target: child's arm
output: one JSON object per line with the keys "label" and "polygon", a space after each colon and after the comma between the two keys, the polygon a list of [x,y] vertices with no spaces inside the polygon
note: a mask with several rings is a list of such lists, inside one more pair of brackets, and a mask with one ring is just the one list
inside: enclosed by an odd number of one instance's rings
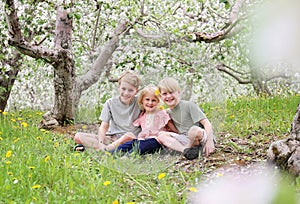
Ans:
{"label": "child's arm", "polygon": [[179,133],[177,129],[173,123],[172,120],[169,120],[166,126],[166,128],[167,130],[172,132]]}
{"label": "child's arm", "polygon": [[212,153],[213,153],[215,149],[214,138],[212,126],[209,120],[208,119],[204,119],[199,122],[203,125],[207,135],[207,139],[205,144],[204,147],[204,151],[206,155],[207,156],[208,156]]}
{"label": "child's arm", "polygon": [[98,135],[99,143],[104,143],[105,135],[106,137],[106,132],[107,132],[109,127],[109,123],[107,122],[102,121],[98,131]]}

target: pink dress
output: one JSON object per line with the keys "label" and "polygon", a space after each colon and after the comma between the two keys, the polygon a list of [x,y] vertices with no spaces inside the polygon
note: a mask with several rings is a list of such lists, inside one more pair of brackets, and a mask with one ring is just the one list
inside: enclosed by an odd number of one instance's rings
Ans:
{"label": "pink dress", "polygon": [[157,137],[159,132],[165,130],[165,127],[171,118],[165,110],[161,110],[157,112],[152,114],[153,113],[148,114],[144,113],[141,113],[138,119],[136,119],[133,123],[134,126],[141,126],[142,130],[139,134],[137,139],[141,139]]}

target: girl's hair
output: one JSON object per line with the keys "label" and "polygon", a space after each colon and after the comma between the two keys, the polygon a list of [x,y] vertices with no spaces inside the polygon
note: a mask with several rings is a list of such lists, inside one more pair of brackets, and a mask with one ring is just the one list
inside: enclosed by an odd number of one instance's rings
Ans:
{"label": "girl's hair", "polygon": [[173,92],[180,91],[180,87],[178,81],[176,79],[169,77],[167,77],[163,79],[159,82],[158,87],[159,92],[161,92],[161,90],[163,90],[169,92]]}
{"label": "girl's hair", "polygon": [[144,87],[140,92],[137,100],[138,104],[143,112],[144,108],[142,102],[145,95],[149,93],[149,94],[153,94],[158,101],[158,105],[159,107],[161,100],[160,102],[159,94],[157,94],[158,90],[157,92],[157,87],[156,87],[152,85],[147,85],[149,86]]}
{"label": "girl's hair", "polygon": [[122,81],[127,83],[133,86],[138,89],[140,85],[140,80],[138,76],[135,72],[131,70],[128,70],[126,71],[120,76],[118,80],[118,82],[119,86]]}

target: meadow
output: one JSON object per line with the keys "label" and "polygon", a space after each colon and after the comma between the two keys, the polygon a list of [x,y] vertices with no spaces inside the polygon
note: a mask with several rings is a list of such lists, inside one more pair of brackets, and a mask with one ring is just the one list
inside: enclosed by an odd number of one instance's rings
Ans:
{"label": "meadow", "polygon": [[[124,203],[128,204],[137,203],[188,203],[191,195],[199,191],[197,186],[206,176],[210,172],[222,166],[241,159],[246,163],[265,162],[267,148],[271,142],[288,136],[290,128],[300,98],[297,94],[291,96],[281,96],[252,98],[242,97],[219,104],[205,104],[201,106],[214,125],[218,141],[217,152],[204,162],[203,159],[188,161],[184,160],[180,155],[166,155],[158,154],[143,156],[134,155],[129,157],[116,157],[106,153],[89,150],[82,153],[73,151],[74,142],[70,136],[56,131],[51,131],[37,128],[42,118],[42,112],[29,110],[10,112],[0,111],[0,170],[0,203],[109,203],[113,204]],[[293,183],[289,184],[295,192],[300,190],[300,180],[296,179]],[[226,159],[217,159],[225,155]],[[239,143],[242,139],[245,143]]]}

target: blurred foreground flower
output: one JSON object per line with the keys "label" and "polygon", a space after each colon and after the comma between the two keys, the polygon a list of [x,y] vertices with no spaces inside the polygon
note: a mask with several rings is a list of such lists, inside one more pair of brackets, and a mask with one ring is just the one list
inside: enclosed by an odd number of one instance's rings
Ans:
{"label": "blurred foreground flower", "polygon": [[190,186],[189,191],[194,192],[198,192],[197,188],[193,187],[191,187]]}
{"label": "blurred foreground flower", "polygon": [[46,156],[45,158],[45,162],[48,162],[50,160],[50,156]]}
{"label": "blurred foreground flower", "polygon": [[106,181],[102,184],[105,186],[107,186],[111,184],[111,182],[110,181]]}
{"label": "blurred foreground flower", "polygon": [[12,157],[11,156],[12,154],[12,150],[8,150],[6,153],[6,158]]}
{"label": "blurred foreground flower", "polygon": [[159,181],[160,180],[162,179],[167,175],[165,173],[160,173],[158,176]]}
{"label": "blurred foreground flower", "polygon": [[31,187],[33,188],[31,189],[36,189],[41,188],[41,185],[35,185]]}

